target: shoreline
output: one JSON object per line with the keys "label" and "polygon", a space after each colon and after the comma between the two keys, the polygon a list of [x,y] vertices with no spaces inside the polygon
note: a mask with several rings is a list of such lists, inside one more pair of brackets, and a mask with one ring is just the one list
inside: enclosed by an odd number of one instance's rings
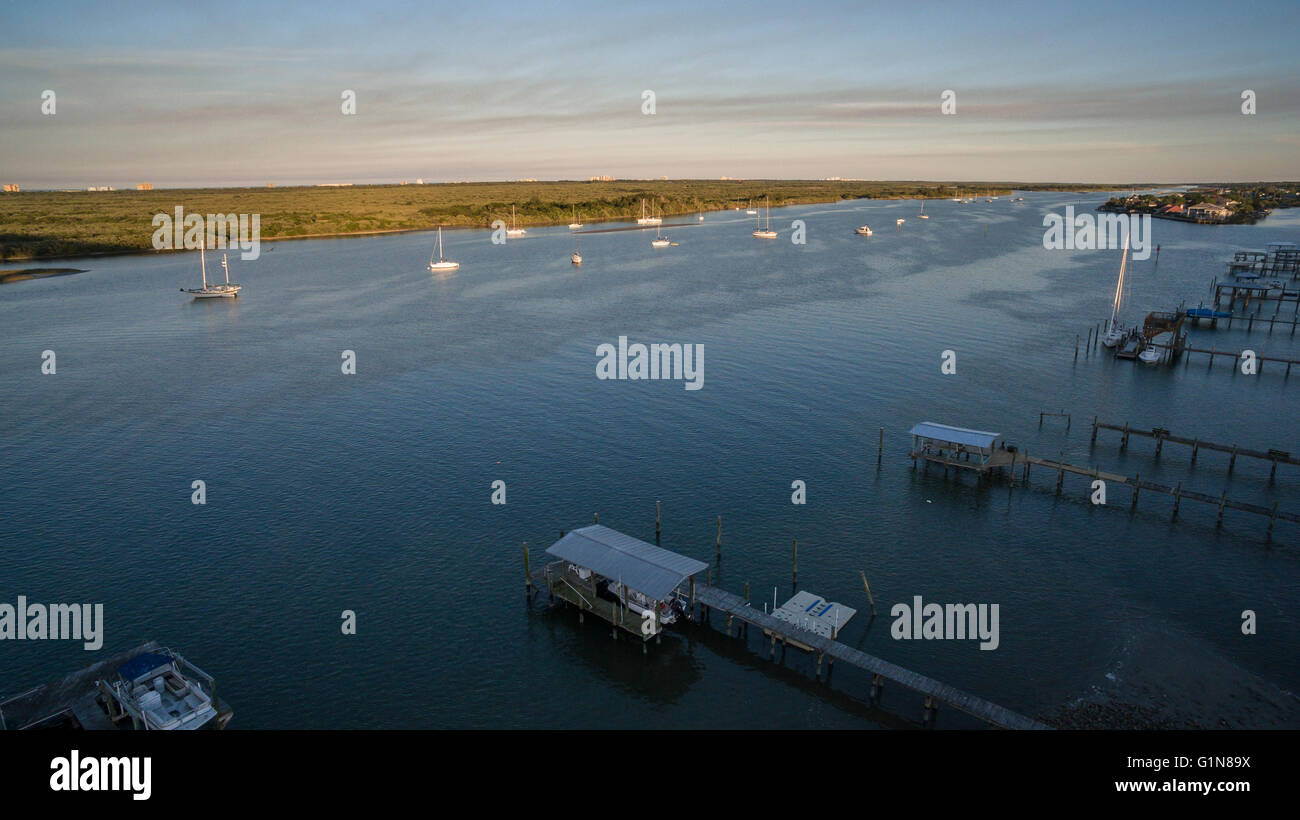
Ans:
{"label": "shoreline", "polygon": [[[0,196],[0,220],[13,223],[15,230],[0,247],[0,264],[173,252],[148,246],[155,216],[182,207],[191,214],[239,213],[260,214],[264,242],[373,236],[458,228],[488,229],[496,219],[509,220],[512,204],[520,207],[516,224],[522,227],[561,226],[571,222],[574,205],[584,223],[632,223],[640,201],[653,200],[664,218],[747,209],[768,199],[775,208],[866,200],[889,201],[1004,196],[1017,192],[1111,192],[1117,187],[1042,183],[901,183],[822,181],[753,181],[668,180],[597,183],[476,183],[447,185],[258,189],[191,189],[103,192],[24,192]],[[22,224],[41,227],[22,233]],[[285,229],[310,231],[290,234]]]}

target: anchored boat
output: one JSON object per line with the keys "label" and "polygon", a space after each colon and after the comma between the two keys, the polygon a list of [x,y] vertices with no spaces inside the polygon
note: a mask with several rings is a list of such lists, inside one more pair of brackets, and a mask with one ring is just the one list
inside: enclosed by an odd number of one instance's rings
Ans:
{"label": "anchored boat", "polygon": [[431,272],[442,272],[459,269],[459,263],[454,261],[446,260],[443,255],[443,250],[441,228],[440,226],[438,230],[437,249],[436,249],[438,260],[435,262],[431,256],[430,262],[428,267]]}
{"label": "anchored boat", "polygon": [[197,299],[216,298],[236,298],[243,287],[239,284],[230,282],[226,254],[223,253],[222,266],[225,273],[225,284],[217,284],[209,285],[206,280],[205,243],[201,236],[200,241],[201,273],[203,286],[199,289],[188,289],[182,288],[181,290],[192,295]]}
{"label": "anchored boat", "polygon": [[1121,264],[1113,299],[1112,315],[1109,321],[1105,334],[1100,341],[1106,348],[1114,348],[1122,342],[1128,334],[1128,329],[1119,323],[1118,318],[1123,299],[1125,283],[1126,263],[1129,246],[1129,241],[1127,236],[1122,258]]}

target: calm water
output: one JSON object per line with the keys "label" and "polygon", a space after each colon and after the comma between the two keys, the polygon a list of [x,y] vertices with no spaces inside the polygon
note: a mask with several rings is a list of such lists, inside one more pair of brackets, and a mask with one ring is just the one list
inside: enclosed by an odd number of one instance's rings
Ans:
{"label": "calm water", "polygon": [[[537,229],[501,248],[482,231],[443,234],[460,272],[432,277],[425,269],[433,234],[267,244],[259,261],[230,263],[245,292],[237,302],[195,303],[176,290],[199,278],[193,254],[64,261],[88,273],[0,286],[0,600],[104,602],[109,652],[155,637],[215,675],[240,727],[867,727],[899,724],[862,705],[866,676],[838,668],[830,688],[811,681],[809,659],[791,654],[784,669],[714,632],[668,638],[648,658],[595,623],[523,602],[521,542],[534,544],[534,562],[559,533],[593,520],[653,540],[654,501],[663,501],[663,546],[711,562],[715,515],[725,516],[722,586],[790,592],[790,539],[799,538],[800,586],[863,610],[842,636],[846,642],[1031,715],[1097,694],[1239,725],[1296,725],[1300,527],[1278,522],[1273,546],[1263,543],[1267,520],[1231,511],[1216,532],[1214,508],[1186,501],[1172,525],[1169,498],[1148,494],[1130,516],[1127,491],[1113,487],[1108,508],[1089,506],[1081,477],[1056,498],[1053,475],[1036,474],[1030,491],[912,471],[907,430],[922,419],[999,431],[1029,451],[1210,492],[1300,510],[1300,471],[1283,466],[1271,486],[1266,466],[1205,453],[1192,471],[1187,448],[1170,445],[1156,462],[1151,441],[1135,439],[1124,455],[1113,432],[1089,450],[1091,417],[1255,447],[1300,450],[1300,374],[1247,377],[1200,365],[1155,371],[1093,355],[1073,360],[1075,336],[1108,315],[1119,252],[1044,251],[1042,213],[1096,205],[1103,197],[1036,193],[1021,204],[929,202],[922,222],[915,202],[860,202],[773,210],[780,240],[754,240],[742,213],[707,214],[705,223],[667,230],[680,246],[653,252],[643,231],[584,236],[584,266],[573,269],[567,229]],[[1208,227],[1156,221],[1160,260],[1132,263],[1131,322],[1151,310],[1201,302],[1232,249],[1300,238],[1300,213],[1282,211],[1257,226]],[[688,393],[679,382],[614,382],[595,379],[595,346],[618,338],[704,344],[705,388]],[[888,607],[920,594],[928,601],[999,603],[1001,647],[985,653],[972,641],[892,641]],[[78,643],[0,642],[0,692],[11,694],[92,661]],[[1197,344],[1296,356],[1300,343],[1288,335],[1203,330]],[[866,569],[882,615],[871,624],[857,571]],[[885,704],[914,721],[920,702],[898,689]],[[341,610],[358,612],[359,635],[340,635]],[[1071,411],[1072,429],[1051,418],[1039,429],[1039,410]],[[1259,635],[1241,635],[1241,610],[1257,611]],[[58,375],[40,375],[40,352],[56,350]],[[191,480],[207,481],[207,506],[190,504]],[[957,376],[939,373],[944,348],[958,352]],[[340,374],[341,350],[357,351],[357,375]],[[508,505],[490,504],[492,480],[507,481]],[[808,505],[790,504],[792,480],[807,481]],[[806,246],[788,241],[794,218],[808,222]],[[886,428],[883,467],[876,468],[877,429]],[[870,240],[851,233],[862,222],[876,229]]]}

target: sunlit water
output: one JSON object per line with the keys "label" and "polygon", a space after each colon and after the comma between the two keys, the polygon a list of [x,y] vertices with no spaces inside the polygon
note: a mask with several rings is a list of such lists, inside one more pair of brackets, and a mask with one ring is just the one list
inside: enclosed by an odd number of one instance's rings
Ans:
{"label": "sunlit water", "polygon": [[[755,602],[790,593],[791,539],[799,539],[799,586],[859,608],[844,641],[1032,716],[1101,691],[1143,705],[1187,704],[1210,725],[1240,697],[1236,676],[1290,692],[1297,686],[1299,527],[1279,521],[1268,546],[1265,518],[1229,511],[1218,531],[1215,508],[1187,501],[1171,524],[1171,498],[1145,493],[1131,515],[1127,490],[1112,487],[1106,508],[1087,503],[1087,481],[1033,472],[1029,490],[911,469],[908,429],[922,419],[997,431],[1032,452],[1300,512],[1300,471],[1242,460],[1229,478],[1224,456],[1168,444],[1158,462],[1147,438],[1120,452],[1115,432],[1088,446],[1092,417],[1250,447],[1297,451],[1299,374],[1232,375],[1226,363],[1153,370],[1084,351],[1074,360],[1075,339],[1108,315],[1119,252],[1043,250],[1043,213],[1096,206],[1102,197],[1035,193],[1019,204],[930,202],[919,221],[916,202],[858,202],[777,209],[778,240],[753,239],[744,215],[726,211],[666,232],[679,246],[654,251],[646,231],[583,236],[581,269],[568,263],[574,242],[565,228],[538,229],[498,247],[484,231],[444,232],[445,252],[463,266],[453,275],[425,271],[433,234],[268,243],[257,262],[230,261],[244,294],[235,302],[193,302],[177,289],[197,285],[194,254],[59,261],[88,273],[0,286],[0,601],[104,602],[107,653],[158,638],[216,676],[240,727],[643,726],[810,727],[898,725],[863,704],[869,680],[838,668],[829,687],[813,682],[806,656],[771,665],[755,635],[749,650],[718,632],[686,631],[644,656],[594,621],[524,603],[521,543],[530,543],[535,568],[559,533],[593,520],[653,541],[655,500],[662,501],[664,547],[713,562],[715,516],[724,516],[724,559],[713,580],[738,593],[750,581]],[[1232,250],[1300,238],[1300,213],[1282,211],[1256,226],[1211,227],[1156,221],[1160,258],[1132,263],[1129,319],[1202,301]],[[1000,648],[981,652],[974,641],[893,641],[888,608],[919,593],[926,601],[999,604]],[[596,379],[596,346],[618,338],[704,345],[704,386]],[[11,694],[92,661],[77,643],[0,641],[0,693]],[[1295,357],[1300,347],[1288,332],[1202,331],[1196,344]],[[907,721],[919,718],[920,700],[895,687],[884,704]],[[1155,690],[1128,677],[1151,665],[1170,668]],[[1297,725],[1294,714],[1260,709],[1256,725]],[[858,572],[866,570],[881,614],[872,624]],[[358,613],[358,635],[340,634],[340,612]],[[1259,635],[1241,634],[1242,610],[1258,613]],[[790,243],[791,220],[807,221],[807,245]],[[190,504],[192,480],[207,482],[207,506]],[[790,503],[794,479],[808,483],[807,506]],[[940,373],[941,351],[957,352],[957,375]],[[57,351],[57,375],[40,374],[44,349]],[[508,504],[490,504],[493,480],[507,482]],[[341,351],[356,351],[357,375],[340,373]],[[878,428],[885,427],[883,465],[876,467]]]}

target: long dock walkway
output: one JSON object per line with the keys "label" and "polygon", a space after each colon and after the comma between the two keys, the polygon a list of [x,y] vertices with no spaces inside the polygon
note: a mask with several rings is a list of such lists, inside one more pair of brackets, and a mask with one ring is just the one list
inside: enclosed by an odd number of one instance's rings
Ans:
{"label": "long dock walkway", "polygon": [[1132,428],[1128,423],[1121,425],[1099,421],[1094,417],[1091,443],[1096,444],[1098,430],[1112,430],[1122,433],[1121,448],[1126,450],[1130,434],[1156,439],[1156,454],[1159,455],[1165,441],[1193,447],[1192,462],[1195,462],[1200,449],[1230,453],[1229,472],[1233,470],[1237,456],[1253,458],[1271,462],[1273,466],[1270,478],[1275,474],[1277,463],[1300,466],[1300,457],[1292,456],[1290,452],[1277,449],[1263,451],[1201,440],[1197,438],[1188,438],[1174,435],[1164,428],[1153,428],[1149,431]]}
{"label": "long dock walkway", "polygon": [[864,670],[873,675],[873,695],[885,680],[894,681],[925,696],[927,715],[933,710],[933,701],[944,703],[998,727],[1012,729],[1049,729],[1047,725],[937,681],[769,615],[750,606],[743,598],[713,586],[702,586],[695,589],[695,599],[701,605],[725,613],[729,618],[760,627],[771,635],[773,654],[777,640],[787,644],[800,644],[810,647],[817,653],[819,671],[823,658],[830,658]]}

